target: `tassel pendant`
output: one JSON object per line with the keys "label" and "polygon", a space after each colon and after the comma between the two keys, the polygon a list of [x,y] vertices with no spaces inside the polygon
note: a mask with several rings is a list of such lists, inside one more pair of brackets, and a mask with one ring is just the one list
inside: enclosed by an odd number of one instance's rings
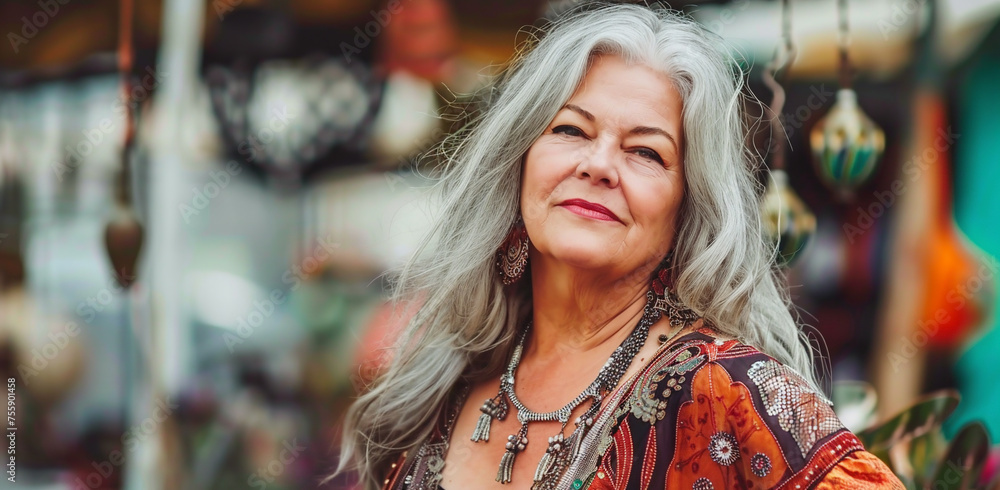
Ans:
{"label": "tassel pendant", "polygon": [[543,480],[545,476],[550,470],[558,453],[562,450],[564,443],[564,437],[562,431],[554,436],[548,438],[548,442],[549,444],[546,452],[541,459],[534,475],[534,481],[539,482]]}
{"label": "tassel pendant", "polygon": [[545,474],[549,471],[552,461],[550,453],[546,452],[541,459],[534,475],[534,481],[539,483],[543,479]]}
{"label": "tassel pendant", "polygon": [[516,454],[524,450],[528,442],[526,435],[526,425],[522,425],[521,429],[519,430],[518,434],[508,436],[508,440],[505,446],[506,450],[501,460],[496,479],[494,479],[502,484],[511,482],[513,464]]}
{"label": "tassel pendant", "polygon": [[476,426],[471,438],[472,442],[485,441],[489,441],[489,434],[492,418],[488,413],[483,413],[479,418]]}
{"label": "tassel pendant", "polygon": [[479,418],[471,438],[472,442],[484,441],[488,442],[492,419],[504,420],[508,412],[509,406],[501,393],[496,398],[486,400],[480,409],[482,414]]}
{"label": "tassel pendant", "polygon": [[594,422],[592,417],[589,412],[593,410],[589,410],[584,415],[576,419],[575,423],[578,428],[582,426],[582,430],[580,430],[575,435],[570,454],[570,458],[574,458],[578,455],[582,441],[593,424]]}
{"label": "tassel pendant", "polygon": [[514,461],[515,453],[509,450],[503,454],[497,475],[495,480],[501,484],[505,484],[511,481],[513,461]]}

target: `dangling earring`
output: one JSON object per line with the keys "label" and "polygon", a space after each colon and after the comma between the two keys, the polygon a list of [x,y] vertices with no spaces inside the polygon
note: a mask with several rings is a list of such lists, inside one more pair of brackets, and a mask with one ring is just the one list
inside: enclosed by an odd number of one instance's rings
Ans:
{"label": "dangling earring", "polygon": [[497,265],[504,285],[509,285],[518,281],[524,273],[527,267],[529,252],[529,240],[526,228],[523,224],[523,220],[519,217],[513,228],[497,251]]}
{"label": "dangling earring", "polygon": [[653,308],[662,311],[669,319],[671,327],[685,326],[697,320],[700,316],[688,307],[678,298],[674,285],[673,262],[674,251],[672,248],[654,273],[651,289],[647,294],[654,298]]}

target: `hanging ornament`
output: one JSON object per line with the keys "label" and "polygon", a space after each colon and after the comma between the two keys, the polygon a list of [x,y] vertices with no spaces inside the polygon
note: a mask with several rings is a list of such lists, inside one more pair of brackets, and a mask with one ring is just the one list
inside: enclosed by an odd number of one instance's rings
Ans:
{"label": "hanging ornament", "polygon": [[[816,230],[816,218],[789,185],[785,167],[786,154],[783,140],[772,140],[771,151],[771,168],[769,182],[761,203],[760,208],[765,234],[777,249],[777,261],[784,266],[789,265],[798,257]],[[777,72],[791,65],[795,55],[795,49],[792,43],[790,21],[789,0],[782,0],[782,33],[783,43],[778,49],[773,60],[766,67],[764,73],[764,81],[774,93],[769,109],[771,115],[772,135],[784,135],[782,122],[777,115],[781,114],[785,99],[785,92],[782,84],[774,77]],[[788,73],[786,68],[781,76]]]}
{"label": "hanging ornament", "polygon": [[105,229],[105,243],[109,258],[114,270],[114,277],[120,286],[128,289],[137,277],[136,263],[143,243],[144,233],[141,225],[129,206],[119,202],[115,207],[113,214]]}
{"label": "hanging ornament", "polygon": [[813,128],[810,135],[810,142],[821,179],[840,193],[847,195],[868,180],[874,171],[885,147],[885,139],[883,131],[863,113],[858,105],[856,92],[849,88],[842,88],[837,92],[835,105]]}
{"label": "hanging ornament", "polygon": [[857,95],[851,87],[848,48],[849,41],[848,34],[846,0],[838,0],[839,12],[840,86],[832,109],[811,129],[810,141],[818,173],[822,180],[842,197],[847,198],[872,175],[885,148],[885,133],[861,110],[857,102]]}
{"label": "hanging ornament", "polygon": [[798,256],[815,232],[816,228],[816,221],[815,217],[787,183],[787,175],[783,170],[775,169],[770,172],[771,178],[761,204],[761,211],[765,233],[776,245],[778,249],[778,260],[783,265],[788,265]]}
{"label": "hanging ornament", "polygon": [[131,106],[133,49],[132,48],[132,0],[121,0],[121,5],[118,57],[119,70],[121,74],[123,98],[129,102],[125,115],[125,136],[122,151],[122,168],[116,184],[115,210],[105,229],[105,244],[116,281],[124,288],[130,287],[137,277],[136,265],[143,242],[144,232],[131,207],[129,166],[134,147],[135,127],[133,110]]}

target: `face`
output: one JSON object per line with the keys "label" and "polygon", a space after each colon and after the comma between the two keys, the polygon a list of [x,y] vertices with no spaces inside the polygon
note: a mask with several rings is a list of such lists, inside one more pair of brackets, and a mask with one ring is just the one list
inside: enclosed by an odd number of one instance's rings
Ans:
{"label": "face", "polygon": [[605,277],[618,276],[659,261],[670,249],[684,192],[681,98],[666,75],[642,65],[630,65],[616,56],[597,57],[579,87],[527,152],[523,169],[521,200],[522,215],[533,247],[531,259],[534,268],[537,260],[549,261],[601,274]]}

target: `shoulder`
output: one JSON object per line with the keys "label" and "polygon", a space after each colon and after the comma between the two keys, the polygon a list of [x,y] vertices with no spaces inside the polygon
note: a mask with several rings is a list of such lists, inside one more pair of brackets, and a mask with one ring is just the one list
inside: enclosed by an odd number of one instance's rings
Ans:
{"label": "shoulder", "polygon": [[753,347],[732,339],[721,339],[705,328],[681,338],[654,358],[634,381],[618,408],[619,424],[614,433],[616,447],[632,446],[639,457],[632,457],[635,463],[626,469],[619,454],[614,458],[619,475],[622,471],[632,472],[645,483],[681,488],[770,488],[799,485],[808,488],[840,460],[852,452],[862,448],[859,441],[843,427],[828,400],[791,369]]}
{"label": "shoulder", "polygon": [[[805,404],[814,409],[801,415],[811,417],[833,415],[832,402],[823,394],[817,391],[797,372],[754,347],[735,339],[720,337],[710,328],[703,328],[687,335],[652,359],[642,372],[633,389],[647,392],[646,398],[665,400],[679,392],[685,394],[686,401],[698,403],[700,397],[708,396],[716,400],[735,396],[734,402],[750,403],[764,413],[775,416],[788,413],[804,412]],[[785,416],[768,421],[782,426]],[[664,381],[671,388],[671,392],[660,390]]]}

